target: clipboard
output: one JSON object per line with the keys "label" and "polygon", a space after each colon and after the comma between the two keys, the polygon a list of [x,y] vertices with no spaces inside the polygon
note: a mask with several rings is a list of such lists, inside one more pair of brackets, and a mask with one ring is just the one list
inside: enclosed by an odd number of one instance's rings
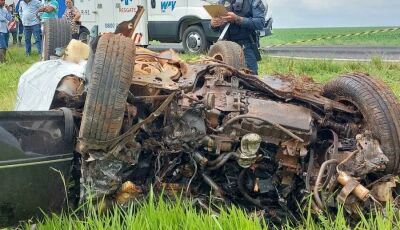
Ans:
{"label": "clipboard", "polygon": [[215,4],[211,5],[205,5],[203,6],[204,8],[208,13],[211,17],[219,17],[224,15],[228,12],[225,7],[224,5],[218,4]]}

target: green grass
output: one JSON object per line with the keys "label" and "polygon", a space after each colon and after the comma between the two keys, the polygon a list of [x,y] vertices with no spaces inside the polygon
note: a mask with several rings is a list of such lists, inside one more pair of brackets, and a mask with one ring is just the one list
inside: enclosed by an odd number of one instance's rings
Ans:
{"label": "green grass", "polygon": [[34,63],[39,60],[39,56],[35,52],[31,57],[26,57],[24,53],[24,48],[20,47],[13,47],[8,50],[7,55],[7,62],[3,64],[0,63],[0,111],[5,110],[9,110],[13,109],[15,102],[17,88],[18,82],[20,75],[24,72]]}
{"label": "green grass", "polygon": [[[307,211],[299,223],[267,224],[267,220],[258,217],[254,212],[250,214],[239,208],[233,207],[221,209],[219,214],[207,210],[200,211],[193,206],[191,201],[180,197],[173,198],[173,201],[161,197],[156,201],[152,192],[147,201],[143,202],[138,202],[132,203],[127,207],[122,208],[117,206],[112,207],[109,211],[101,211],[91,203],[84,205],[77,211],[73,211],[59,215],[52,214],[35,224],[35,229],[41,230],[54,229],[92,230],[103,229],[183,229],[214,230],[230,229],[234,230],[239,229],[253,230],[270,229],[300,230],[307,229],[315,230],[324,229],[337,229],[344,230],[351,229],[362,230],[366,229],[377,230],[386,230],[397,229],[400,224],[400,213],[388,205],[384,212],[378,211],[372,211],[370,216],[361,214],[359,221],[350,226],[345,216],[347,215],[341,207],[334,216],[330,216],[322,214],[311,214],[311,211]],[[32,221],[20,227],[26,229],[33,229]]]}
{"label": "green grass", "polygon": [[[279,44],[284,44],[290,42],[310,39],[330,36],[369,31],[378,29],[382,29],[382,27],[368,27],[364,28],[316,28],[294,29],[273,29],[273,36],[266,37],[261,39],[261,46],[267,46]],[[334,39],[318,41],[313,42],[296,44],[297,45],[304,45],[308,44],[319,45],[396,45],[396,46],[400,45],[400,30],[397,31],[382,33],[373,34]]]}
{"label": "green grass", "polygon": [[274,58],[265,56],[259,65],[261,73],[274,74],[280,74],[298,76],[308,76],[318,82],[323,83],[328,81],[335,77],[339,76],[346,73],[359,72],[367,73],[382,80],[391,88],[398,98],[400,98],[400,63],[391,63],[383,62],[380,58],[375,58],[368,62],[348,62],[324,60],[302,60],[279,58]]}

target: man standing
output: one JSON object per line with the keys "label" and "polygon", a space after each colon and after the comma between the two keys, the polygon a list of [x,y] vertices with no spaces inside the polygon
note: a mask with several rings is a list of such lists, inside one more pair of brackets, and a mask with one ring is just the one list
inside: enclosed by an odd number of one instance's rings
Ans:
{"label": "man standing", "polygon": [[39,9],[39,12],[43,12],[42,17],[42,21],[44,21],[51,18],[58,18],[58,8],[59,6],[57,1],[55,0],[44,0],[44,6]]}
{"label": "man standing", "polygon": [[230,23],[229,29],[225,37],[226,40],[232,41],[237,43],[243,47],[247,66],[254,74],[258,74],[258,66],[257,62],[261,60],[261,56],[258,49],[259,45],[259,37],[256,31],[264,29],[265,19],[267,11],[266,7],[262,0],[220,0],[219,4],[224,4],[229,12],[225,15],[221,17],[216,17],[212,18],[211,25],[215,28],[224,26],[226,23]]}
{"label": "man standing", "polygon": [[8,31],[8,27],[7,29],[8,22],[12,20],[12,17],[8,10],[6,5],[5,4],[5,0],[0,0],[0,63],[6,62],[5,61],[6,55],[6,51],[8,47],[8,35],[9,37]]}
{"label": "man standing", "polygon": [[19,16],[20,2],[24,0],[19,0],[18,1],[18,3],[17,3],[15,8],[16,14],[17,27],[18,37],[18,45],[21,46],[22,46],[22,40],[23,30],[24,32],[23,27],[23,25],[20,15]]}
{"label": "man standing", "polygon": [[39,0],[24,0],[20,2],[19,11],[20,16],[24,27],[25,45],[26,53],[27,56],[31,55],[31,41],[32,33],[35,39],[35,43],[40,56],[42,52],[42,36],[40,20],[39,15],[38,17],[39,9],[43,6]]}

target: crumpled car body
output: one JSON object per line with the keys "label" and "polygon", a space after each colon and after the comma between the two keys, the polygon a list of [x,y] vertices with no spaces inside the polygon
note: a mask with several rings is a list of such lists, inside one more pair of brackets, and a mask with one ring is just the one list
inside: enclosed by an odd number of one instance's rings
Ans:
{"label": "crumpled car body", "polygon": [[105,200],[122,205],[148,193],[152,187],[156,191],[183,192],[196,200],[200,208],[211,208],[208,203],[211,199],[217,206],[235,204],[250,211],[261,210],[264,216],[274,222],[281,222],[287,219],[298,220],[302,208],[307,208],[310,203],[314,211],[334,210],[342,204],[351,216],[357,216],[359,210],[367,211],[377,203],[382,204],[393,201],[399,167],[399,105],[394,95],[380,82],[364,74],[353,74],[342,76],[323,86],[308,79],[283,76],[256,76],[216,60],[208,58],[193,62],[182,61],[173,51],[157,53],[141,48],[130,49],[131,41],[119,35],[106,34],[101,37],[86,66],[86,78],[91,80],[83,88],[78,86],[83,82],[63,79],[59,84],[51,104],[50,109],[67,107],[73,111],[78,132],[76,148],[80,159],[76,167],[81,173],[77,173],[80,187],[80,201],[90,198],[101,202]]}

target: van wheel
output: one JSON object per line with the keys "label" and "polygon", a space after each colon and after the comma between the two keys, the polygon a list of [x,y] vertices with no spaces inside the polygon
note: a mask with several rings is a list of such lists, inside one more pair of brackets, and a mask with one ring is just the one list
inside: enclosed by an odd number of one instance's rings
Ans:
{"label": "van wheel", "polygon": [[233,67],[238,69],[246,67],[245,66],[245,62],[244,53],[242,47],[238,44],[234,42],[228,41],[219,41],[212,45],[210,50],[208,54],[208,56],[213,58],[219,61],[221,61]]}
{"label": "van wheel", "polygon": [[79,31],[79,35],[78,39],[82,42],[86,44],[89,44],[90,35],[90,31],[86,28],[84,27],[80,27]]}
{"label": "van wheel", "polygon": [[68,45],[72,38],[72,33],[70,25],[65,19],[49,19],[44,22],[42,54],[42,60],[50,60],[51,55],[52,56],[56,54],[55,48],[62,48]]}
{"label": "van wheel", "polygon": [[131,83],[134,65],[135,47],[134,41],[119,34],[105,34],[100,37],[90,70],[86,70],[90,81],[83,113],[79,136],[83,141],[80,149],[86,149],[84,145],[85,140],[89,141],[93,140],[102,141],[106,141],[115,138],[120,134],[126,105],[126,101]]}
{"label": "van wheel", "polygon": [[208,50],[209,44],[206,38],[205,33],[202,27],[197,25],[192,25],[194,26],[190,26],[184,31],[183,36],[183,41],[182,39],[184,49],[186,53],[195,54],[199,54],[204,53]]}
{"label": "van wheel", "polygon": [[390,89],[381,82],[367,75],[361,74],[350,74],[335,79],[324,86],[323,95],[334,100],[350,103],[356,107],[362,115],[365,123],[364,128],[372,132],[372,135],[379,140],[384,154],[389,158],[389,162],[386,168],[386,173],[398,175],[400,172],[400,105],[395,96]]}

